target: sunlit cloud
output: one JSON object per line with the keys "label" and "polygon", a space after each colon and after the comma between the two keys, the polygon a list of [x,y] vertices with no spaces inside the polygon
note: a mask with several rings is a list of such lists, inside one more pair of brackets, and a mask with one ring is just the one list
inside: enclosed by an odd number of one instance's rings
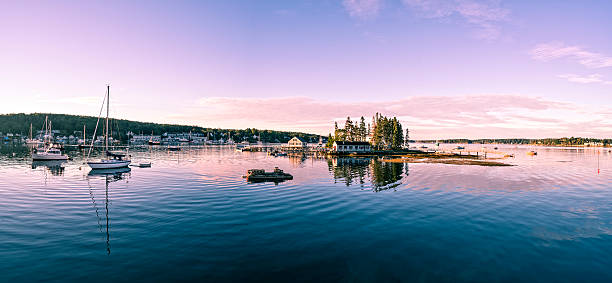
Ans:
{"label": "sunlit cloud", "polygon": [[557,59],[568,59],[576,62],[589,68],[599,68],[612,67],[612,57],[607,56],[599,53],[588,51],[581,47],[577,46],[570,46],[560,42],[551,42],[537,45],[530,52],[532,58],[542,61],[549,61]]}
{"label": "sunlit cloud", "polygon": [[476,36],[483,39],[492,40],[499,39],[502,33],[500,24],[509,20],[510,10],[501,7],[500,1],[488,0],[402,0],[406,6],[419,12],[421,16],[428,18],[445,18],[453,16],[457,16],[477,29]]}
{"label": "sunlit cloud", "polygon": [[612,81],[608,81],[604,79],[602,75],[598,74],[593,74],[584,76],[573,74],[565,74],[557,76],[564,79],[565,79],[570,82],[585,84],[594,83],[599,83],[607,85],[611,85]]}
{"label": "sunlit cloud", "polygon": [[266,98],[262,99],[246,98],[212,97],[202,98],[186,113],[166,117],[167,121],[181,120],[196,121],[205,126],[239,128],[250,127],[309,132],[326,134],[332,131],[334,121],[342,125],[347,116],[356,119],[361,116],[366,117],[366,122],[371,122],[371,117],[377,112],[390,116],[397,116],[404,125],[411,130],[414,138],[456,138],[461,137],[474,138],[497,137],[557,137],[574,135],[603,136],[609,133],[603,130],[609,128],[612,110],[608,109],[595,109],[573,103],[554,101],[541,98],[512,95],[476,95],[472,96],[443,97],[417,96],[398,100],[362,102],[334,102],[304,97]]}
{"label": "sunlit cloud", "polygon": [[377,16],[381,7],[381,0],[343,0],[342,4],[349,14],[350,16],[361,19],[368,19],[373,18]]}

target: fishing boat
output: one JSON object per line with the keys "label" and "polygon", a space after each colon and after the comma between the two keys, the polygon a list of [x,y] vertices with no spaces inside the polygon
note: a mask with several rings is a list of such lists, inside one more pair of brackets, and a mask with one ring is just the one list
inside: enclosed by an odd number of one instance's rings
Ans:
{"label": "fishing boat", "polygon": [[[108,145],[109,139],[109,112],[110,86],[107,85],[107,90],[105,99],[106,101],[106,111],[107,109],[105,132],[104,136],[105,144],[105,151],[106,157],[98,161],[91,161],[86,163],[94,170],[114,169],[128,167],[131,162],[128,157],[126,160],[127,154],[122,152],[113,152],[109,151]],[[89,150],[88,157],[93,147],[93,140],[95,140],[97,125],[96,126],[96,130],[94,130],[94,135],[91,146]],[[99,122],[100,117],[99,115],[98,120]]]}
{"label": "fishing boat", "polygon": [[50,121],[48,121],[48,117],[45,117],[45,120],[44,129],[45,127],[43,146],[35,149],[32,153],[32,158],[34,161],[57,160],[66,160],[69,158],[60,152],[62,151],[56,147],[53,143],[53,141]]}
{"label": "fishing boat", "polygon": [[247,175],[243,176],[247,181],[258,182],[272,181],[276,182],[288,180],[293,180],[293,175],[286,173],[282,170],[277,167],[275,167],[273,172],[267,172],[263,169],[251,169],[247,171]]}
{"label": "fishing boat", "polygon": [[527,155],[533,156],[537,155],[537,152],[535,151],[530,151],[526,153],[528,154]]}

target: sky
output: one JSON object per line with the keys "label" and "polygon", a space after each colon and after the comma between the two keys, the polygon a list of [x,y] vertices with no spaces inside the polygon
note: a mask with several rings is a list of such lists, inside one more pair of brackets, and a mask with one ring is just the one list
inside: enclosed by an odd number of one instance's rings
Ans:
{"label": "sky", "polygon": [[413,139],[526,137],[533,138],[574,136],[593,137],[612,137],[612,1],[430,0],[179,1],[0,1],[0,113],[43,112],[97,116],[108,83],[111,89],[111,117],[131,120],[194,125],[219,128],[252,128],[299,131],[322,134],[333,131],[334,120],[342,124],[349,115],[354,119],[364,115],[369,121],[375,113],[398,117]]}

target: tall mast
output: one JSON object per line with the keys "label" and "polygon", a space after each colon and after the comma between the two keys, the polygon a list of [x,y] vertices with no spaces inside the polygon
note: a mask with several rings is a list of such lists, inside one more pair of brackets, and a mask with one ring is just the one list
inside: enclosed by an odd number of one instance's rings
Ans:
{"label": "tall mast", "polygon": [[107,85],[107,111],[106,124],[105,143],[105,151],[108,151],[108,145],[109,127],[109,107],[110,91],[110,87],[111,86]]}

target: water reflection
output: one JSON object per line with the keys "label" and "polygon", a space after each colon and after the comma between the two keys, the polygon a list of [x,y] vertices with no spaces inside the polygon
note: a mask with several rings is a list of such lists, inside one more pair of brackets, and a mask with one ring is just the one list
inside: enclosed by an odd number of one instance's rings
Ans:
{"label": "water reflection", "polygon": [[400,185],[403,177],[409,175],[408,163],[394,163],[381,161],[375,158],[361,158],[341,157],[339,158],[328,159],[328,167],[330,172],[332,172],[335,182],[343,182],[348,186],[355,184],[364,185],[368,180],[372,183],[373,190],[377,192],[394,188]]}
{"label": "water reflection", "polygon": [[[106,251],[109,256],[111,252],[110,243],[110,226],[109,203],[109,183],[116,182],[125,179],[126,181],[130,174],[131,168],[120,168],[118,169],[105,169],[91,170],[87,177],[89,188],[90,197],[97,217],[98,223],[99,228],[101,233],[105,234],[106,240]],[[105,181],[105,198],[104,204],[105,210],[104,219],[103,221],[98,209],[93,190],[89,182],[91,178],[96,178],[101,176]],[[103,231],[103,224],[101,224],[105,222],[105,231]]]}
{"label": "water reflection", "polygon": [[66,160],[49,160],[47,161],[33,161],[32,164],[32,169],[37,169],[38,167],[42,167],[52,174],[54,176],[61,176],[64,174],[65,168],[64,166],[66,162]]}

